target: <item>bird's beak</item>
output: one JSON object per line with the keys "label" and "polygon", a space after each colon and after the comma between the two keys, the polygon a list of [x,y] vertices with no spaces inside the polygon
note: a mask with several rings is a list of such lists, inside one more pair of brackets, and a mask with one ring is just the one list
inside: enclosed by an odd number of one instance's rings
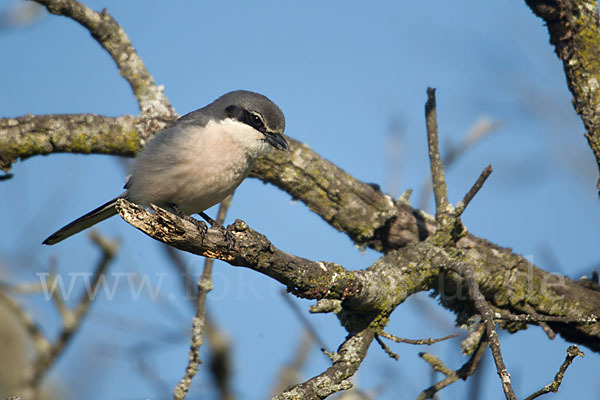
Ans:
{"label": "bird's beak", "polygon": [[264,132],[264,134],[268,143],[272,145],[274,147],[280,150],[287,151],[289,147],[289,146],[285,138],[279,133],[274,132],[270,132],[266,131],[268,132]]}

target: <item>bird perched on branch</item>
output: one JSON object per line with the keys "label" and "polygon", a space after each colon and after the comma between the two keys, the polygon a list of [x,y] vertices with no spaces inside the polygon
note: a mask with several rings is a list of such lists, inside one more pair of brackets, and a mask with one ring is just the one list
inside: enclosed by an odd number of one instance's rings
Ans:
{"label": "bird perched on branch", "polygon": [[207,218],[203,211],[222,201],[237,188],[246,177],[257,159],[272,149],[287,150],[288,144],[283,135],[285,127],[285,117],[279,107],[265,96],[253,92],[240,90],[227,93],[208,105],[181,117],[173,125],[158,132],[135,158],[134,164],[125,186],[125,192],[65,226],[44,240],[43,244],[53,245],[116,214],[115,202],[121,198],[146,207],[152,204],[185,215],[199,213]]}

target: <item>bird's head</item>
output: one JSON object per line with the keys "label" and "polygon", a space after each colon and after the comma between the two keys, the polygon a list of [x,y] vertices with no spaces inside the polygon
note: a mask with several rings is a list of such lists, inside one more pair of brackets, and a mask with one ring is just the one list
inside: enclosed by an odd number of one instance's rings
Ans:
{"label": "bird's head", "polygon": [[258,140],[261,147],[260,153],[266,153],[271,148],[275,148],[279,150],[286,150],[290,147],[283,135],[285,128],[285,118],[283,113],[278,106],[265,96],[250,91],[238,90],[226,94],[222,96],[208,107],[214,107],[218,110],[222,110],[221,118],[232,120],[238,127],[241,135],[247,136],[242,139],[246,141]]}

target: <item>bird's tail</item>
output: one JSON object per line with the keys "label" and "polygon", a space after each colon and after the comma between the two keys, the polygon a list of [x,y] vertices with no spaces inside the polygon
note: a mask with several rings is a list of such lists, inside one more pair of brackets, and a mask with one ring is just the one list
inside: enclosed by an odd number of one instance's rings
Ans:
{"label": "bird's tail", "polygon": [[96,224],[116,214],[115,202],[124,195],[120,195],[68,224],[57,231],[44,240],[42,243],[48,245],[53,245],[71,236]]}

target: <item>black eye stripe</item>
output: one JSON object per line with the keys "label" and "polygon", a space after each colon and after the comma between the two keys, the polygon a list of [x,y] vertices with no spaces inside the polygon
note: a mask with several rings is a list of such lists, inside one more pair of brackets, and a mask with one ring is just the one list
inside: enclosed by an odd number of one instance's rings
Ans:
{"label": "black eye stripe", "polygon": [[235,119],[254,128],[255,129],[263,133],[265,133],[267,129],[262,116],[258,113],[249,111],[238,106],[232,105],[226,108],[225,112],[228,117]]}
{"label": "black eye stripe", "polygon": [[243,114],[245,114],[245,121],[241,121],[264,133],[266,130],[263,120],[259,114],[247,111]]}

